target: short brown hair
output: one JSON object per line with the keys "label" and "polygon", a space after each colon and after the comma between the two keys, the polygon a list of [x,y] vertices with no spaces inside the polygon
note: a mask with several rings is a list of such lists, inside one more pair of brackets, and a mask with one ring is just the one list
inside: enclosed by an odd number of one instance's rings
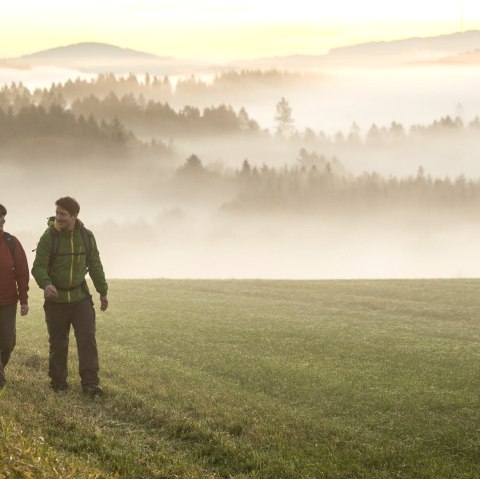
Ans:
{"label": "short brown hair", "polygon": [[5,207],[1,204],[0,205],[0,215],[5,216],[7,213],[7,211]]}
{"label": "short brown hair", "polygon": [[68,196],[60,198],[54,203],[58,206],[66,210],[72,215],[78,215],[80,210],[80,206],[78,202],[73,198]]}

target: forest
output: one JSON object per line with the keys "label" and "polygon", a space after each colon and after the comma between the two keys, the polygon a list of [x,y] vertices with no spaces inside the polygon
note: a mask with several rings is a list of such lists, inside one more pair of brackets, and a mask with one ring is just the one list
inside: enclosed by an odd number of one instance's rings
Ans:
{"label": "forest", "polygon": [[[475,270],[469,238],[476,234],[480,194],[480,120],[475,115],[469,120],[459,104],[453,114],[409,124],[393,121],[384,125],[372,122],[367,129],[353,121],[349,128],[332,133],[312,126],[302,127],[289,95],[295,84],[306,88],[313,77],[274,72],[223,73],[209,80],[189,78],[181,79],[104,75],[33,89],[16,82],[0,87],[0,160],[3,200],[14,212],[8,220],[11,231],[18,231],[32,250],[57,197],[69,194],[81,199],[83,217],[96,232],[99,242],[110,246],[103,254],[106,267],[114,277],[252,277],[318,277],[320,271],[328,277],[354,277],[367,271],[370,276],[454,275]],[[269,110],[269,127],[249,111],[255,104],[239,104],[238,97],[255,94],[248,88],[260,84],[257,96],[272,86],[262,107]],[[133,240],[139,247],[135,258],[125,257],[123,252]],[[212,92],[224,89],[233,101],[222,102]],[[315,125],[319,114],[328,117],[330,111],[320,111],[306,119]],[[438,263],[438,256],[450,259]],[[218,101],[205,102],[207,97]]]}
{"label": "forest", "polygon": [[[211,84],[193,78],[182,80],[174,90],[169,79],[146,76],[142,83],[133,75],[122,77],[103,73],[90,81],[78,79],[32,91],[21,84],[4,85],[0,90],[0,161],[5,165],[15,161],[19,167],[37,162],[59,159],[65,164],[76,158],[91,159],[109,165],[113,162],[135,169],[140,184],[144,168],[146,194],[154,199],[159,194],[183,201],[203,201],[223,212],[238,213],[270,211],[301,214],[382,210],[408,207],[461,209],[464,213],[477,206],[480,194],[480,182],[462,175],[434,177],[420,161],[409,175],[385,175],[373,169],[355,170],[355,164],[368,164],[368,158],[380,158],[377,163],[395,158],[404,164],[412,160],[400,157],[420,150],[427,160],[437,148],[447,149],[466,144],[480,146],[480,118],[465,123],[460,115],[433,120],[430,124],[415,124],[407,128],[396,121],[387,126],[372,125],[364,135],[354,122],[349,131],[331,135],[308,128],[298,131],[288,100],[282,96],[272,112],[274,130],[262,129],[243,107],[236,112],[228,103],[202,108],[191,104],[175,110],[166,99],[184,95],[184,91],[228,88],[237,83],[256,81],[286,83],[300,80],[284,72],[249,72],[219,74]],[[156,172],[157,181],[152,183],[152,171]],[[152,99],[164,96],[164,101]]]}

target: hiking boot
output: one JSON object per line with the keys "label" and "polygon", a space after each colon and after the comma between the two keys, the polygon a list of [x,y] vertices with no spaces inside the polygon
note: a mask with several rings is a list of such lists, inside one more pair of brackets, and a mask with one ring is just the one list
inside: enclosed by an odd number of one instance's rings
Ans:
{"label": "hiking boot", "polygon": [[91,397],[99,396],[103,395],[103,390],[99,385],[91,384],[90,385],[86,385],[82,387],[83,393]]}
{"label": "hiking boot", "polygon": [[52,388],[54,392],[63,392],[67,390],[68,390],[68,384],[63,382],[52,382],[51,384],[51,388]]}

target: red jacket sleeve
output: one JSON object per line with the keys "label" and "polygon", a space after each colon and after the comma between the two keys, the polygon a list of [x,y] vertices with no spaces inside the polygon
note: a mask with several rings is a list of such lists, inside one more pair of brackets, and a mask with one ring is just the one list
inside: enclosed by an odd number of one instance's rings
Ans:
{"label": "red jacket sleeve", "polygon": [[29,270],[27,258],[24,250],[20,242],[15,238],[16,245],[15,245],[14,268],[15,276],[17,284],[19,296],[20,304],[28,304],[29,276]]}

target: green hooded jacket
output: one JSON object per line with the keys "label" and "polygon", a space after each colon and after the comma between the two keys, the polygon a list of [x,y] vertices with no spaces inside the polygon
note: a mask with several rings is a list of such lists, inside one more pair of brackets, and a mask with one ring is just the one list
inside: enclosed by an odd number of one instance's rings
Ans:
{"label": "green hooded jacket", "polygon": [[[91,251],[87,265],[86,251],[80,227],[84,224],[77,219],[73,231],[61,230],[57,227],[54,221],[49,220],[47,229],[40,238],[36,251],[36,255],[32,269],[32,274],[39,287],[43,290],[47,285],[52,284],[57,288],[59,296],[51,301],[57,303],[71,303],[83,300],[90,296],[86,282],[85,277],[88,272],[98,293],[103,296],[107,294],[108,288],[95,239],[92,233],[87,229],[91,245]],[[52,237],[51,228],[56,228],[58,232],[58,253],[49,271],[50,257],[52,253]]]}

